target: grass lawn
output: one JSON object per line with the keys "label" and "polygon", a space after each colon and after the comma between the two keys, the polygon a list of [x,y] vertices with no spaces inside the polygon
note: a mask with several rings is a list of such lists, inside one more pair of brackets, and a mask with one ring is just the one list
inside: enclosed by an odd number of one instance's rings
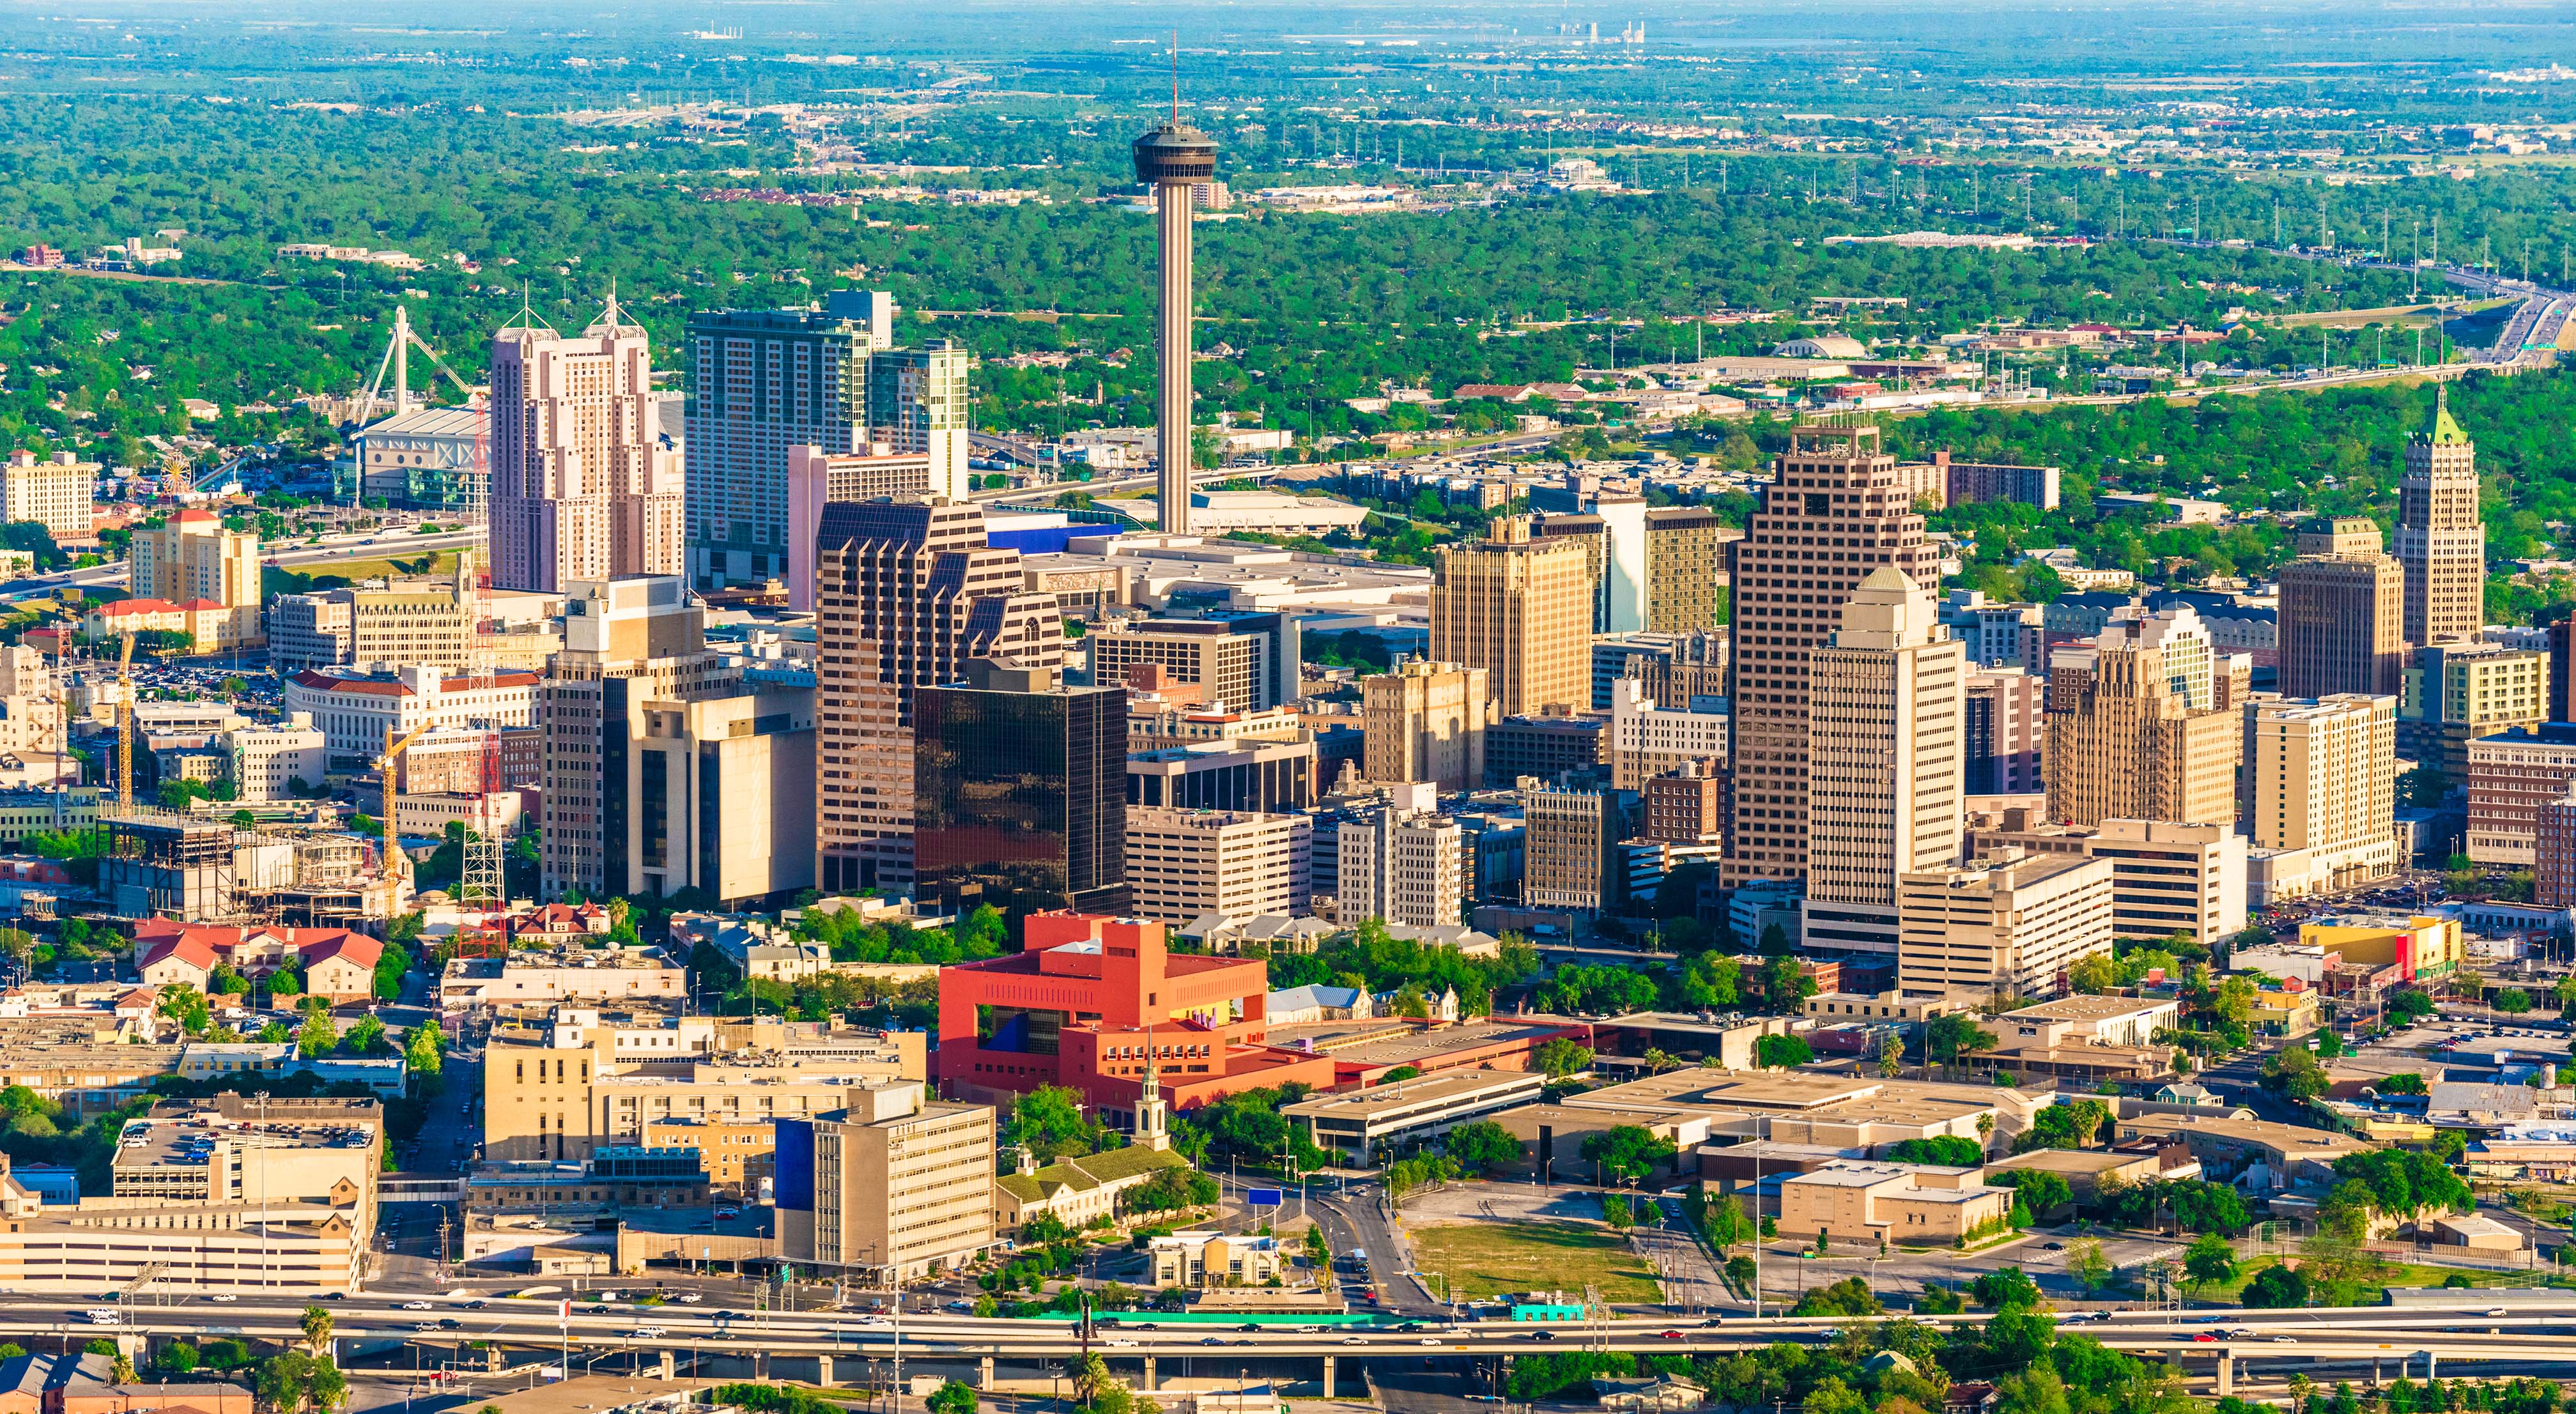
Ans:
{"label": "grass lawn", "polygon": [[1587,1286],[1597,1289],[1602,1300],[1614,1302],[1653,1302],[1662,1299],[1650,1266],[1605,1228],[1567,1222],[1523,1221],[1417,1228],[1410,1234],[1420,1271],[1444,1273],[1458,1297],[1471,1299],[1538,1290],[1579,1291]]}
{"label": "grass lawn", "polygon": [[[2365,1285],[2358,1300],[2365,1306],[2381,1303],[2385,1286],[2410,1287],[2439,1287],[2448,1276],[2463,1275],[2476,1287],[2531,1287],[2545,1284],[2550,1270],[2500,1271],[2394,1263],[2385,1268],[2385,1276],[2379,1281]],[[2189,1288],[2192,1299],[2225,1304],[2241,1304],[2242,1289],[2259,1271],[2282,1263],[2282,1257],[2265,1255],[2244,1263],[2236,1280]]]}

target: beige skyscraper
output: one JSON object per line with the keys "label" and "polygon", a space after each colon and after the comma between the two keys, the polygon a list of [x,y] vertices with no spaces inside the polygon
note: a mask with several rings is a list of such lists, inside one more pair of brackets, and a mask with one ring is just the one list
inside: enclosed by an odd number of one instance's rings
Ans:
{"label": "beige skyscraper", "polygon": [[2068,991],[2067,971],[2082,957],[2114,950],[2114,870],[2111,858],[2055,854],[2028,856],[2008,847],[1992,857],[1905,875],[1900,883],[1902,940],[1898,963],[1898,985],[1903,992],[1962,992],[2001,997],[2050,997]]}
{"label": "beige skyscraper", "polygon": [[2378,526],[2367,518],[2353,517],[2326,521],[2301,532],[2297,544],[2301,556],[2279,571],[2278,664],[2280,690],[2286,697],[2309,698],[2348,692],[2395,694],[2401,690],[2405,661],[2403,631],[2406,574],[2398,562],[2384,555]]}
{"label": "beige skyscraper", "polygon": [[1796,428],[1735,553],[1732,660],[1736,685],[1733,733],[1734,821],[1720,879],[1730,888],[1752,879],[1804,877],[1808,862],[1809,654],[1839,626],[1842,602],[1872,569],[1889,566],[1928,590],[1938,585],[1938,556],[1924,540],[1924,519],[1912,511],[1912,491],[1874,426]]}
{"label": "beige skyscraper", "polygon": [[2437,385],[2436,409],[2430,427],[2408,439],[2395,538],[2396,556],[2404,571],[2404,638],[2416,646],[2476,637],[2483,623],[2485,535],[2480,507],[2474,444],[2447,411],[2447,384]]}
{"label": "beige skyscraper", "polygon": [[576,336],[565,338],[527,312],[494,335],[491,356],[491,493],[489,513],[493,582],[497,588],[554,592],[575,583],[632,574],[676,574],[683,568],[684,501],[681,453],[658,432],[646,332],[624,319],[613,293],[600,317]]}
{"label": "beige skyscraper", "polygon": [[2390,875],[2402,861],[2393,831],[2397,699],[2384,695],[2338,694],[2317,700],[2274,700],[2247,704],[2247,735],[2252,756],[2250,837],[2257,848],[2307,851],[2310,875],[2318,888],[2343,888]]}
{"label": "beige skyscraper", "polygon": [[1809,657],[1808,860],[1802,935],[1807,944],[1894,954],[1898,939],[1898,880],[1901,875],[1948,866],[1958,856],[1964,779],[1963,718],[1967,663],[1964,645],[1948,636],[1931,595],[1893,566],[1872,569],[1843,604],[1840,628]]}
{"label": "beige skyscraper", "polygon": [[1530,518],[1514,516],[1495,519],[1486,540],[1442,547],[1430,603],[1430,657],[1485,671],[1500,716],[1535,714],[1550,708],[1583,708],[1591,702],[1592,583],[1584,547],[1572,538],[1533,537]]}
{"label": "beige skyscraper", "polygon": [[1444,792],[1472,790],[1481,784],[1484,767],[1484,730],[1491,700],[1486,670],[1418,659],[1397,664],[1390,672],[1362,678],[1366,779],[1378,782],[1431,782]]}
{"label": "beige skyscraper", "polygon": [[2113,621],[2090,647],[2064,647],[2052,654],[2043,755],[2049,817],[2063,823],[2090,825],[2113,818],[2228,825],[2236,818],[2234,779],[2241,752],[2242,728],[2236,714],[2218,703],[2208,637],[2187,606],[2152,616]]}

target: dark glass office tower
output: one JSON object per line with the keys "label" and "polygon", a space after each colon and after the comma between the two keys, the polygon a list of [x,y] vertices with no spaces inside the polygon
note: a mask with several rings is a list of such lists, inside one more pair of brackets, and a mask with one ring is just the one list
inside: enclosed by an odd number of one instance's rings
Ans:
{"label": "dark glass office tower", "polygon": [[915,893],[922,904],[961,913],[988,902],[1013,915],[1063,908],[1094,914],[1123,914],[1130,905],[1123,855],[1126,798],[1126,694],[1122,689],[1063,686],[1049,668],[1019,668],[988,659],[969,660],[966,682],[920,688],[914,697],[915,777]]}

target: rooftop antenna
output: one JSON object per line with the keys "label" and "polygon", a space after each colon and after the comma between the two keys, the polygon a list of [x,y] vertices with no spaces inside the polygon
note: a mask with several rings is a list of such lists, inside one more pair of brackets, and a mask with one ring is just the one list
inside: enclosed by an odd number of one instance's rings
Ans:
{"label": "rooftop antenna", "polygon": [[1173,107],[1173,123],[1176,128],[1180,122],[1180,84],[1178,74],[1177,27],[1172,32],[1170,55],[1172,75]]}

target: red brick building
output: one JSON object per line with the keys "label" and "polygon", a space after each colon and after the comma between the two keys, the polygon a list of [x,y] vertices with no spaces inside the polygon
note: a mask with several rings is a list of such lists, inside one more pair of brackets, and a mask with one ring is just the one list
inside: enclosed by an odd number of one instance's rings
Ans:
{"label": "red brick building", "polygon": [[1113,1122],[1130,1123],[1151,1050],[1157,1081],[1170,1109],[1181,1112],[1240,1091],[1297,1082],[1322,1090],[1335,1084],[1334,1066],[1328,1058],[1266,1045],[1267,970],[1264,961],[1168,954],[1163,923],[1055,912],[1028,916],[1022,954],[942,968],[936,1077],[950,1097],[992,1103],[1045,1086],[1069,1087]]}

